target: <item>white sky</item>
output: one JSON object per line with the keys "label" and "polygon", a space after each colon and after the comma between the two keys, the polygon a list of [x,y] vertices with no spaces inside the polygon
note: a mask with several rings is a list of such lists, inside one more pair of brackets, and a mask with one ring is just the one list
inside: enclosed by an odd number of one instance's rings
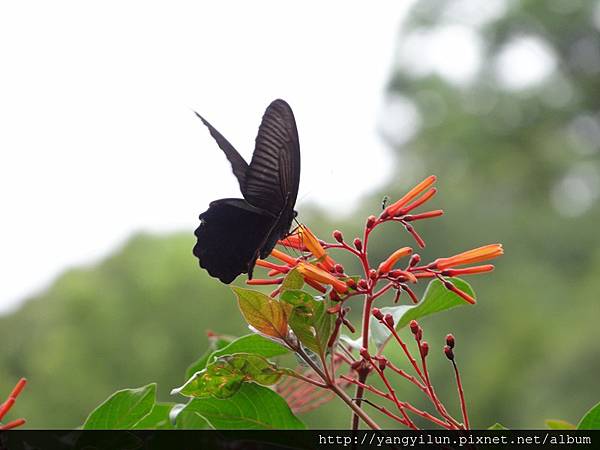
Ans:
{"label": "white sky", "polygon": [[[239,195],[237,184],[223,155],[191,110],[202,112],[249,160],[257,128],[265,107],[273,98],[282,97],[292,105],[298,123],[302,153],[302,173],[298,209],[311,201],[348,211],[359,196],[389,179],[389,154],[376,132],[377,115],[383,104],[383,89],[390,72],[399,22],[410,1],[355,2],[351,1],[305,2],[262,1],[184,2],[132,2],[32,1],[0,2],[0,200],[2,223],[0,230],[0,312],[9,310],[25,297],[44,287],[66,267],[93,262],[111,251],[135,231],[193,230],[210,199]],[[359,184],[350,173],[357,170],[364,172]]]}

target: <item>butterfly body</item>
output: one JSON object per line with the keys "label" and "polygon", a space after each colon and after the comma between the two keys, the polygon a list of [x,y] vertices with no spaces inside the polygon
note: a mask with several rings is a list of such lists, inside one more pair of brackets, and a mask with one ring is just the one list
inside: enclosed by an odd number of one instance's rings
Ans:
{"label": "butterfly body", "polygon": [[197,242],[192,251],[198,257],[200,266],[208,271],[211,276],[218,278],[225,283],[231,283],[240,273],[247,273],[250,279],[257,258],[266,258],[279,240],[287,235],[296,214],[294,207],[298,192],[300,173],[300,157],[298,136],[294,117],[291,108],[284,100],[276,100],[268,106],[263,117],[256,140],[255,150],[249,165],[230,143],[209,123],[198,115],[230,162],[234,174],[238,180],[244,199],[230,198],[217,200],[210,203],[208,210],[200,214],[201,223],[195,232]]}

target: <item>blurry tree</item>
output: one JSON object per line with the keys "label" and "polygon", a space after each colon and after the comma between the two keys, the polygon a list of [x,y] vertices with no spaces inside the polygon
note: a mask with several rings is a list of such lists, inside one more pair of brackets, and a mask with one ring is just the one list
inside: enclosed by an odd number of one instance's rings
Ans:
{"label": "blurry tree", "polygon": [[74,269],[64,274],[45,292],[30,300],[17,312],[0,318],[0,392],[5,392],[19,375],[26,376],[30,382],[18,404],[18,413],[27,418],[29,427],[75,427],[81,424],[92,408],[118,389],[139,386],[155,381],[159,382],[159,396],[165,400],[172,400],[168,392],[183,381],[185,368],[207,349],[206,330],[218,328],[219,333],[245,333],[242,320],[227,320],[236,309],[234,298],[226,287],[209,279],[198,268],[191,251],[194,239],[191,233],[166,237],[140,235],[130,240],[124,248],[96,266]]}
{"label": "blurry tree", "polygon": [[458,340],[467,344],[460,353],[476,426],[485,426],[497,420],[514,427],[540,426],[542,417],[563,417],[573,421],[600,396],[597,381],[600,371],[600,342],[597,338],[597,321],[600,316],[600,236],[598,232],[600,179],[600,3],[596,1],[526,0],[522,1],[418,0],[411,11],[399,37],[397,55],[381,125],[384,136],[398,149],[397,157],[401,175],[389,190],[393,192],[422,176],[435,172],[440,178],[440,204],[449,213],[441,219],[443,232],[427,236],[429,246],[450,253],[493,239],[505,243],[506,255],[493,276],[494,282],[475,283],[481,303],[467,320],[461,312],[455,324],[444,323],[440,335],[447,329],[458,329]]}

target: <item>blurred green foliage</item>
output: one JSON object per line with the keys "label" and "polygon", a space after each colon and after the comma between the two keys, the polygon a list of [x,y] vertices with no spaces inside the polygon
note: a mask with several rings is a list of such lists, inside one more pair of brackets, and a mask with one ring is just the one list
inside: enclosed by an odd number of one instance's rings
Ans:
{"label": "blurred green foliage", "polygon": [[[431,207],[444,207],[446,216],[416,226],[429,244],[422,254],[426,261],[492,242],[503,242],[506,252],[493,274],[469,278],[478,295],[479,305],[443,313],[424,322],[425,336],[432,346],[430,363],[436,388],[449,407],[458,408],[451,370],[441,352],[445,333],[452,331],[457,339],[456,351],[474,427],[486,427],[498,421],[510,428],[542,427],[545,418],[564,419],[574,423],[599,399],[600,347],[597,328],[600,315],[600,248],[598,195],[600,188],[600,51],[598,2],[570,0],[490,2],[498,7],[494,14],[468,14],[455,6],[475,1],[419,0],[411,12],[399,38],[399,49],[416,35],[450,27],[470,30],[480,42],[480,67],[468,81],[452,81],[435,71],[419,71],[406,62],[396,64],[388,88],[389,101],[413,106],[417,125],[408,141],[390,140],[397,148],[398,174],[392,183],[366,199],[355,217],[340,225],[320,211],[302,212],[302,219],[323,236],[338,227],[349,237],[357,235],[367,214],[377,213],[384,193],[394,199],[423,176],[436,173],[441,191]],[[60,277],[49,290],[28,301],[19,311],[0,318],[0,392],[8,392],[20,375],[31,380],[14,411],[33,427],[74,427],[80,425],[91,410],[118,389],[158,382],[158,399],[170,402],[169,390],[182,383],[186,367],[204,353],[207,329],[238,336],[247,332],[231,291],[199,270],[191,252],[194,238],[191,232],[169,236],[138,235],[113,256],[94,267],[74,269]],[[497,79],[502,57],[514,42],[533,37],[543,43],[552,61],[550,72],[538,82],[515,88]],[[310,427],[347,427],[350,416],[339,402],[334,401],[302,417]],[[413,244],[407,234],[391,225],[373,239],[370,258],[381,259],[400,245]],[[403,383],[398,383],[398,394],[424,407],[419,395]],[[405,127],[403,116],[385,118],[387,130]],[[388,348],[402,362],[396,348]]]}

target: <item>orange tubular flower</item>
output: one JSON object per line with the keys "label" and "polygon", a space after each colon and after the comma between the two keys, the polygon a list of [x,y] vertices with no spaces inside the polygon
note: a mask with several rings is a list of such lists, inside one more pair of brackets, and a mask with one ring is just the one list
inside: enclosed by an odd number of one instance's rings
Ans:
{"label": "orange tubular flower", "polygon": [[487,272],[494,270],[494,266],[490,264],[486,265],[476,266],[466,268],[454,269],[447,269],[443,270],[441,274],[445,276],[453,277],[463,275],[475,274]]}
{"label": "orange tubular flower", "polygon": [[301,224],[298,228],[297,235],[303,244],[305,248],[309,250],[314,257],[317,258],[318,262],[322,264],[323,268],[327,270],[332,270],[335,265],[335,261],[330,257],[329,257],[317,238],[307,226]]}
{"label": "orange tubular flower", "polygon": [[298,250],[305,251],[309,249],[306,246],[302,237],[297,233],[290,235],[283,239],[278,241],[279,244],[285,246],[293,248]]}
{"label": "orange tubular flower", "polygon": [[474,249],[446,258],[440,258],[434,261],[429,267],[433,269],[438,269],[442,270],[453,267],[462,265],[475,263],[501,256],[504,252],[501,244],[492,244]]}
{"label": "orange tubular flower", "polygon": [[256,260],[256,265],[259,266],[271,269],[277,271],[277,273],[286,273],[289,267],[276,264],[266,260],[258,259]]}
{"label": "orange tubular flower", "polygon": [[381,274],[389,272],[396,263],[400,259],[411,254],[413,249],[409,247],[404,247],[397,250],[390,255],[385,261],[380,264],[377,271]]}
{"label": "orange tubular flower", "polygon": [[[26,379],[21,378],[16,385],[4,403],[0,403],[0,421],[6,415],[15,403],[17,398],[24,388],[26,384]],[[24,424],[26,420],[22,419],[17,419],[5,424],[0,424],[0,430],[7,430],[15,428]]]}
{"label": "orange tubular flower", "polygon": [[270,255],[286,263],[291,265],[295,265],[296,263],[296,259],[276,249],[273,249]]}
{"label": "orange tubular flower", "polygon": [[329,273],[312,264],[301,262],[297,265],[297,269],[303,276],[307,282],[310,281],[331,285],[338,293],[343,294],[347,292],[348,288],[346,284]]}
{"label": "orange tubular flower", "polygon": [[[405,206],[435,183],[437,179],[435,175],[431,175],[424,180],[412,189],[405,195],[400,199],[385,209],[384,214],[389,217],[393,217]],[[432,192],[426,199],[419,203],[419,205],[423,203],[436,193]]]}

